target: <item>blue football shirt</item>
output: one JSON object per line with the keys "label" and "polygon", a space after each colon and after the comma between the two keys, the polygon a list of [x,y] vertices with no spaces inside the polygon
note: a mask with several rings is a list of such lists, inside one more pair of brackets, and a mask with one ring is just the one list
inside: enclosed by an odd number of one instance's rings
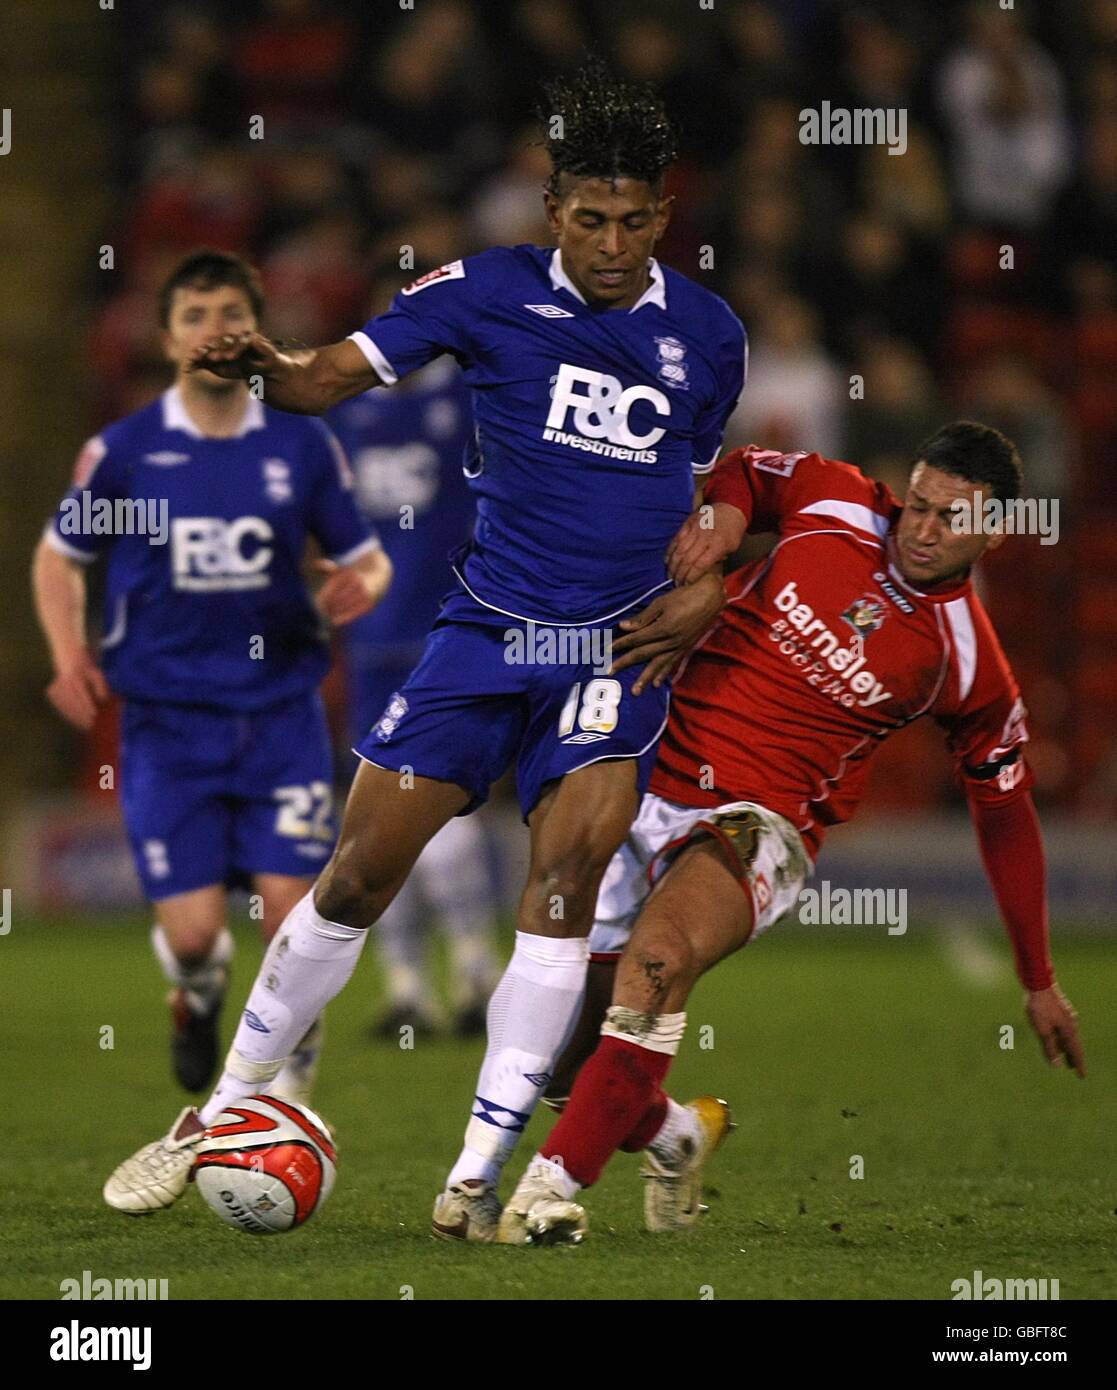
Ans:
{"label": "blue football shirt", "polygon": [[692,507],[693,474],[709,472],[718,454],[725,424],[743,386],[747,348],[743,326],[722,299],[652,260],[648,290],[632,309],[598,310],[587,305],[565,273],[560,252],[526,245],[492,250],[436,269],[399,293],[390,308],[352,336],[382,380],[389,385],[446,352],[459,362],[473,398],[474,435],[465,465],[479,511],[473,540],[457,564],[457,574],[468,591],[489,609],[538,622],[580,624],[614,617],[667,584],[664,552]]}
{"label": "blue football shirt", "polygon": [[176,387],[150,405],[111,425],[87,443],[78,460],[73,482],[46,531],[50,545],[83,564],[108,551],[102,664],[112,689],[132,698],[249,711],[316,688],[330,665],[326,634],[301,572],[307,537],[314,536],[328,557],[345,564],[379,543],[357,509],[342,448],[322,421],[272,410],[250,397],[238,435],[221,439],[204,436],[188,415]]}
{"label": "blue football shirt", "polygon": [[456,585],[448,556],[471,537],[476,505],[462,469],[463,458],[473,431],[469,392],[454,361],[444,356],[396,387],[377,388],[336,406],[326,417],[350,461],[357,504],[376,529],[394,568],[392,586],[378,607],[342,630],[346,648],[363,647],[389,663],[414,662],[438,613],[441,598]]}

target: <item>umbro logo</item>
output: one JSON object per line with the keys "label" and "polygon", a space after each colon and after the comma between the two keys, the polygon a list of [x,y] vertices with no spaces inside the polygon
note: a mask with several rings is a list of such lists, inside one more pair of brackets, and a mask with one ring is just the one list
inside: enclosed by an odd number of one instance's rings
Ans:
{"label": "umbro logo", "polygon": [[583,732],[561,740],[564,745],[574,745],[587,744],[608,738],[607,734],[595,732]]}
{"label": "umbro logo", "polygon": [[144,455],[144,462],[158,466],[167,467],[182,464],[190,461],[190,455],[171,451],[160,451]]}
{"label": "umbro logo", "polygon": [[574,314],[557,306],[549,304],[524,304],[525,308],[547,318],[573,318]]}

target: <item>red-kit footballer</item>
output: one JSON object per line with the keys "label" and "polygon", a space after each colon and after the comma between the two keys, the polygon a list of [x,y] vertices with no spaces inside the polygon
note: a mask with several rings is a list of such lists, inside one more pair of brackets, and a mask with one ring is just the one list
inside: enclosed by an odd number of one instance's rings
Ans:
{"label": "red-kit footballer", "polygon": [[[576,1194],[595,1182],[615,1149],[644,1150],[645,1214],[651,1230],[682,1230],[697,1219],[703,1166],[729,1129],[728,1108],[710,1096],[680,1107],[662,1088],[685,1029],[687,998],[700,975],[795,908],[828,827],[851,818],[863,794],[873,753],[891,734],[925,714],[941,725],[967,800],[986,870],[1012,943],[1029,1019],[1051,1064],[1086,1072],[1073,1009],[1056,984],[1048,948],[1044,855],[1024,751],[1028,735],[1020,692],[971,580],[972,566],[1005,537],[957,526],[960,504],[1019,495],[1020,465],[1014,445],[993,429],[963,421],[941,430],[918,451],[904,502],[845,463],[748,446],[720,460],[699,509],[671,548],[674,577],[692,582],[734,553],[747,531],[778,533],[770,555],[727,578],[725,609],[675,682],[671,714],[649,788],[625,845],[615,855],[602,884],[590,946],[601,970],[617,959],[612,995],[596,1050],[582,1068],[560,1118],[504,1210],[497,1239],[510,1244],[578,1242],[587,1225]],[[580,1058],[568,1055],[559,1071],[569,1073]]]}

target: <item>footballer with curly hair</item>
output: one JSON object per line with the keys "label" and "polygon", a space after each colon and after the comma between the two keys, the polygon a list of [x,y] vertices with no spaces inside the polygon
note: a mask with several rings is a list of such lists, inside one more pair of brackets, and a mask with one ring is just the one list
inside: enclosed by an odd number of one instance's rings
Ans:
{"label": "footballer with curly hair", "polygon": [[[676,135],[654,91],[614,77],[594,59],[546,90],[543,117],[553,170],[543,196],[556,247],[496,248],[438,268],[402,290],[389,309],[342,342],[313,350],[287,351],[257,333],[226,334],[198,349],[193,365],[230,378],[262,377],[270,406],[312,415],[378,385],[391,384],[446,352],[458,360],[472,394],[476,428],[463,465],[477,500],[476,532],[447,571],[447,596],[418,666],[356,749],[360,760],[336,851],[312,890],[286,918],[265,958],[213,1097],[113,1172],[104,1191],[110,1205],[129,1212],[171,1205],[184,1191],[202,1132],[228,1106],[265,1087],[311,1022],[350,979],[369,931],[403,884],[422,848],[447,821],[482,804],[494,780],[514,764],[519,800],[530,834],[530,866],[519,906],[515,950],[488,1008],[488,1043],[461,1151],[434,1206],[433,1233],[447,1239],[492,1241],[500,1217],[497,1182],[573,1028],[583,991],[595,900],[604,870],[627,834],[649,778],[668,709],[669,687],[661,678],[712,620],[723,600],[717,575],[673,589],[665,553],[692,510],[696,477],[711,470],[744,380],[747,344],[741,323],[721,299],[653,258],[671,213],[663,179],[676,154]],[[617,626],[642,633],[641,664],[613,672],[606,652]]]}

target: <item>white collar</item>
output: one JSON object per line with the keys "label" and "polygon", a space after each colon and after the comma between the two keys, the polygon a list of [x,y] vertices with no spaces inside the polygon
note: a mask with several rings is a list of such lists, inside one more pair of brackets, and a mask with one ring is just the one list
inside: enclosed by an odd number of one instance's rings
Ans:
{"label": "white collar", "polygon": [[[632,313],[650,302],[666,312],[666,288],[664,275],[655,258],[649,258],[649,286],[639,300],[627,312]],[[585,299],[567,274],[562,264],[560,248],[556,248],[553,253],[550,265],[550,280],[553,288],[567,290],[585,305]]]}
{"label": "white collar", "polygon": [[[163,427],[167,430],[180,430],[191,437],[200,439],[216,437],[204,434],[187,412],[178,384],[163,393]],[[266,428],[266,420],[262,403],[258,398],[249,395],[245,411],[237,431],[231,436],[220,436],[224,438],[239,438],[254,430]]]}

